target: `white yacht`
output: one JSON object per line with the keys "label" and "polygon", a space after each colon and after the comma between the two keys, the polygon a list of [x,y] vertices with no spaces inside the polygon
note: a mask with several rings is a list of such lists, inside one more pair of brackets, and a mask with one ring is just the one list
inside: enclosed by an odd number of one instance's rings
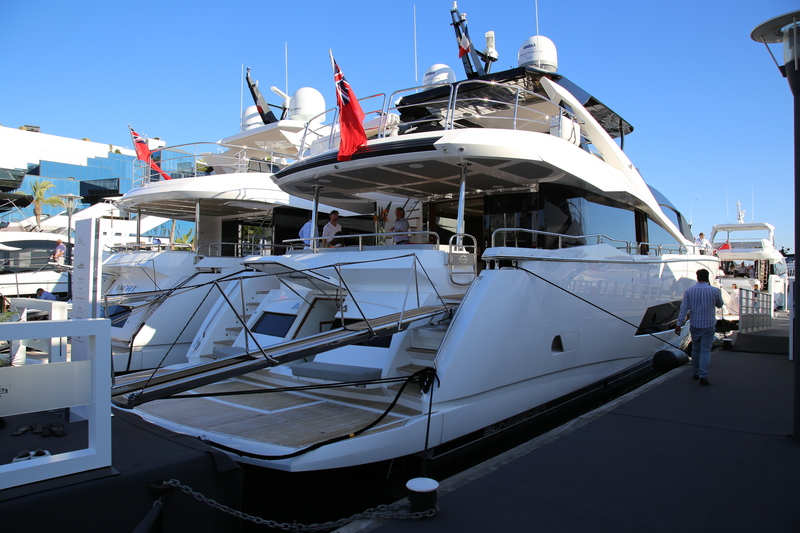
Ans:
{"label": "white yacht", "polygon": [[[235,334],[242,330],[241,322],[250,316],[258,300],[279,285],[275,278],[264,276],[242,264],[243,257],[270,255],[277,249],[282,253],[288,248],[280,241],[298,237],[298,230],[308,221],[313,202],[291,196],[278,188],[273,179],[273,172],[288,165],[296,156],[307,122],[325,109],[323,97],[312,88],[302,88],[286,101],[287,117],[261,125],[254,105],[243,113],[242,132],[214,143],[198,143],[162,148],[159,154],[159,166],[172,178],[167,180],[148,172],[136,187],[122,197],[117,204],[121,209],[144,215],[155,215],[193,223],[193,244],[123,248],[103,262],[105,314],[112,319],[113,368],[116,373],[150,369],[186,362],[186,355],[200,325],[211,315],[224,315],[218,323],[219,333],[212,344],[213,354],[226,354]],[[329,211],[334,208],[322,205],[317,208]]]}
{"label": "white yacht", "polygon": [[785,256],[775,248],[775,227],[768,223],[744,222],[741,218],[739,223],[713,225],[710,241],[721,263],[721,271],[718,281],[725,294],[729,315],[738,315],[739,290],[743,289],[766,292],[772,296],[772,308],[783,308],[787,305],[788,283],[788,269]]}
{"label": "white yacht", "polygon": [[[194,343],[206,345],[184,367],[115,385],[112,400],[151,422],[180,433],[197,436],[230,453],[239,461],[290,472],[325,470],[424,454],[435,459],[523,424],[586,393],[649,368],[653,355],[662,349],[685,344],[688,328],[680,338],[673,333],[683,291],[694,283],[697,268],[719,269],[716,257],[696,254],[686,220],[660,194],[650,189],[616,141],[633,130],[628,122],[557,72],[553,54],[530,59],[529,44],[555,51],[548,39],[538,36],[524,42],[519,67],[492,75],[488,63],[459,82],[443,64],[432,68],[425,85],[383,96],[381,105],[361,104],[381,120],[377,133],[347,161],[337,160],[337,134],[317,141],[302,159],[276,173],[277,183],[286,193],[356,210],[376,193],[393,195],[392,206],[423,204],[407,232],[350,236],[346,247],[291,250],[283,255],[247,257],[245,265],[280,284],[257,299],[244,329],[236,334],[225,358],[206,343],[215,319],[200,328]],[[457,36],[463,19],[454,15]],[[394,222],[391,208],[385,228]],[[180,398],[160,399],[180,392]]]}
{"label": "white yacht", "polygon": [[[43,219],[37,226],[34,216],[0,229],[0,293],[7,298],[16,296],[35,297],[38,288],[42,288],[54,294],[67,297],[68,291],[68,265],[58,265],[50,261],[58,240],[62,240],[65,245],[69,245],[68,228],[70,221],[67,215],[60,214]],[[140,233],[149,231],[168,220],[155,217],[145,217],[137,222],[122,214],[112,203],[100,202],[76,212],[72,217],[73,230],[75,221],[90,218],[100,219],[100,246],[104,253],[116,247],[136,242],[137,228]],[[151,242],[152,238],[143,238],[142,242]],[[38,227],[41,231],[33,231]]]}

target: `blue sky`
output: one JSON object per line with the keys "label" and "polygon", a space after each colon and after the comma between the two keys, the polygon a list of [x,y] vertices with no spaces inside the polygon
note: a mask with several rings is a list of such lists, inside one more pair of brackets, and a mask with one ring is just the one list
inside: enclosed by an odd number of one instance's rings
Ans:
{"label": "blue sky", "polygon": [[[321,90],[329,107],[335,104],[328,48],[332,51],[359,98],[419,84],[427,66],[446,62],[463,78],[450,21],[451,0],[311,1],[299,4],[247,0],[226,2],[170,0],[160,3],[31,0],[0,2],[0,123],[4,126],[39,125],[45,133],[131,147],[127,123],[143,135],[162,138],[169,144],[216,140],[239,131],[242,66],[249,67],[270,103],[281,103],[267,88],[272,85],[287,89],[285,51],[288,45],[288,92],[307,85]],[[693,223],[694,232],[709,231],[714,223],[736,222],[735,201],[742,201],[748,221],[768,221],[777,227],[777,246],[794,247],[792,94],[763,46],[750,40],[751,29],[769,19],[798,8],[796,0],[674,0],[669,2],[633,0],[539,0],[539,32],[553,40],[559,50],[559,71],[624,117],[636,129],[625,141],[625,150],[648,182],[666,195]],[[494,29],[500,57],[493,71],[516,66],[517,48],[537,31],[534,0],[461,0],[458,8],[468,15],[470,33],[480,48],[484,32]],[[414,9],[416,13],[416,73],[414,45]]]}

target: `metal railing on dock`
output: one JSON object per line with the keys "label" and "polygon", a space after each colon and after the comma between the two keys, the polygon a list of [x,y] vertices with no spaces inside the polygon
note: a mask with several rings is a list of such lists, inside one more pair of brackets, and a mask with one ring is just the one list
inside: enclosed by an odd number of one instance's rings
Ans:
{"label": "metal railing on dock", "polygon": [[772,295],[767,293],[741,288],[739,300],[739,333],[749,333],[768,329],[772,328],[773,308]]}

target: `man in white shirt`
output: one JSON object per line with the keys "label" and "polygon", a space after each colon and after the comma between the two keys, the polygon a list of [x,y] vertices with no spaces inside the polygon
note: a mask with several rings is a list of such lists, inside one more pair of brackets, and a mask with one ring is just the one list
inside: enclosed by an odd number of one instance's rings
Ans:
{"label": "man in white shirt", "polygon": [[705,234],[701,232],[695,242],[700,254],[705,255],[710,255],[712,250],[711,242],[705,238]]}
{"label": "man in white shirt", "polygon": [[[405,212],[402,207],[398,207],[395,211],[396,219],[394,225],[390,228],[389,233],[409,232],[409,223],[405,216]],[[410,241],[410,236],[407,234],[397,234],[393,235],[393,244],[408,244]]]}
{"label": "man in white shirt", "polygon": [[64,264],[66,251],[66,247],[60,238],[56,242],[57,245],[51,257],[52,261],[59,264]]}
{"label": "man in white shirt", "polygon": [[332,237],[342,230],[342,226],[338,224],[338,220],[339,214],[338,210],[334,210],[330,212],[330,221],[324,226],[322,235],[323,239],[323,246],[327,246],[330,239]]}
{"label": "man in white shirt", "polygon": [[312,237],[316,237],[316,235],[312,235],[312,220],[308,220],[299,232],[299,237],[304,240],[305,248],[310,248],[310,240]]}

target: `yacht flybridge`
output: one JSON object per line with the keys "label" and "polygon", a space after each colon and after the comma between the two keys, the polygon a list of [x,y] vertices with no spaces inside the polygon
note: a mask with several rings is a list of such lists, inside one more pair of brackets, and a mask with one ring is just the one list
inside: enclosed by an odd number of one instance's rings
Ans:
{"label": "yacht flybridge", "polygon": [[[261,297],[224,354],[211,346],[223,305],[199,330],[184,366],[130,378],[113,389],[114,402],[163,427],[203,438],[244,462],[287,471],[321,470],[382,461],[425,452],[435,458],[524,423],[579,394],[644,370],[659,350],[687,342],[673,333],[683,291],[693,284],[699,267],[717,273],[718,259],[696,254],[686,221],[668,201],[648,186],[614,140],[632,132],[629,123],[553,70],[554,60],[520,52],[520,67],[492,75],[489,62],[460,82],[439,64],[427,84],[383,96],[379,105],[362,102],[380,120],[372,138],[347,161],[337,160],[338,131],[303,148],[299,160],[275,173],[278,187],[293,195],[356,211],[378,193],[393,197],[391,208],[421,204],[406,231],[346,236],[345,246],[330,248],[317,238],[310,249],[292,250],[281,256],[250,256],[243,264],[279,285]],[[390,208],[385,228],[392,228],[394,211]],[[392,245],[395,234],[411,243]],[[466,32],[460,23],[455,25],[457,38]],[[545,43],[539,36],[525,42]]]}

